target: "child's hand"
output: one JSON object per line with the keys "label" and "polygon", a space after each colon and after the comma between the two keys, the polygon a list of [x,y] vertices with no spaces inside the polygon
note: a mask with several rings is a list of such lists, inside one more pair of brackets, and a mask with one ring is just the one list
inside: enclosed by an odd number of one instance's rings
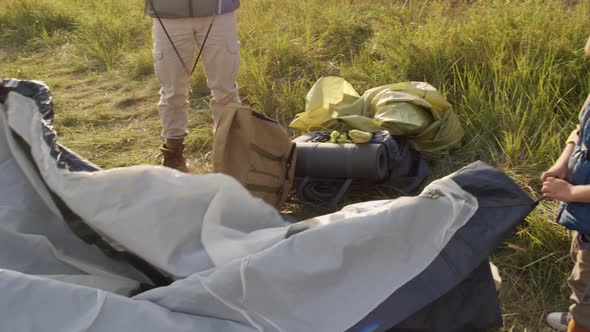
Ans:
{"label": "child's hand", "polygon": [[571,202],[573,199],[573,185],[564,180],[558,178],[552,177],[548,177],[543,184],[542,188],[543,196],[547,198],[553,199],[565,202]]}
{"label": "child's hand", "polygon": [[567,169],[567,164],[563,165],[559,165],[555,164],[557,165],[552,166],[549,170],[543,173],[541,177],[541,181],[545,182],[550,177],[561,179],[565,179],[567,175],[568,167]]}

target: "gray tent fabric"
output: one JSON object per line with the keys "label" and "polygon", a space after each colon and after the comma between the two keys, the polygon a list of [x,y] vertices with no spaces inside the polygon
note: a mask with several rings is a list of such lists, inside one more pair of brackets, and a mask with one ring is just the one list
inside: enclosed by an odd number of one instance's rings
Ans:
{"label": "gray tent fabric", "polygon": [[[49,90],[42,82],[5,80],[0,88],[0,284],[0,331],[225,331],[229,332],[378,331],[411,326],[414,317],[441,317],[423,310],[443,301],[456,301],[452,309],[463,308],[452,295],[459,285],[474,279],[486,280],[475,273],[502,238],[533,208],[531,199],[503,174],[480,162],[429,184],[419,196],[352,204],[335,213],[303,221],[301,225],[313,225],[293,232],[275,208],[252,196],[236,180],[221,174],[196,175],[186,174],[158,166],[136,166],[102,171],[59,144],[52,128],[53,112]],[[174,282],[151,289],[145,285],[159,286],[150,275],[155,271]],[[497,305],[484,312],[471,312],[466,324],[497,311]],[[141,264],[113,258],[112,250],[127,259],[135,257]],[[437,331],[454,331],[456,327],[437,325]],[[504,197],[513,198],[509,205]]]}

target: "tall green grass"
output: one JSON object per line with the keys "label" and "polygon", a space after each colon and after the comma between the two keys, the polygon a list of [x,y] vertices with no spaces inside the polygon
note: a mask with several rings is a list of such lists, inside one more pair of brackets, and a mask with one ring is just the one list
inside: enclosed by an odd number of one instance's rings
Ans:
{"label": "tall green grass", "polygon": [[[570,1],[444,0],[251,0],[243,2],[238,14],[242,61],[238,83],[243,101],[287,125],[296,113],[304,110],[306,93],[317,79],[326,75],[343,75],[360,93],[372,87],[407,80],[425,81],[435,85],[445,95],[464,125],[466,134],[462,149],[429,156],[435,179],[480,158],[502,169],[534,196],[539,196],[539,176],[559,155],[564,140],[576,122],[578,111],[590,87],[590,60],[583,57],[582,47],[590,31],[590,0]],[[143,16],[142,2],[134,0],[3,0],[0,4],[0,76],[47,80],[53,86],[58,108],[56,125],[66,143],[102,166],[111,167],[142,163],[156,163],[159,126],[156,107],[158,83],[153,74],[151,54],[151,20]],[[548,311],[566,309],[568,292],[564,282],[571,264],[567,254],[569,246],[567,233],[553,222],[557,205],[553,202],[543,202],[493,256],[505,280],[501,293],[507,330],[545,331],[544,316]],[[200,172],[210,171],[211,123],[207,108],[208,91],[203,70],[199,66],[192,83],[190,135],[187,150]],[[391,192],[378,190],[358,197],[391,196]]]}
{"label": "tall green grass", "polygon": [[49,40],[56,35],[70,31],[74,29],[77,22],[75,8],[68,3],[43,0],[4,0],[0,5],[0,41],[5,47],[32,46],[35,42]]}
{"label": "tall green grass", "polygon": [[93,1],[86,5],[84,16],[87,18],[79,23],[75,41],[79,53],[87,57],[91,66],[100,70],[113,70],[117,64],[125,63],[129,64],[128,58],[133,58],[137,63],[131,63],[131,70],[135,65],[135,70],[140,71],[140,67],[145,66],[146,59],[136,56],[151,45],[147,41],[149,40],[151,27],[143,16],[141,11],[137,10],[137,4],[126,1],[103,1],[97,2]]}

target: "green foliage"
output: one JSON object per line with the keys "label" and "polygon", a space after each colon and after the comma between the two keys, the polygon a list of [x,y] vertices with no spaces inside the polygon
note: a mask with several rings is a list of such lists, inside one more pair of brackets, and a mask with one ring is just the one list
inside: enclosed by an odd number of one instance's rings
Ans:
{"label": "green foliage", "polygon": [[[87,17],[80,25],[75,37],[77,48],[80,54],[88,58],[90,67],[106,70],[111,70],[118,64],[123,62],[125,55],[141,50],[145,50],[149,40],[150,30],[149,21],[142,17],[142,12],[138,10],[137,6],[125,1],[103,1],[101,2],[91,2],[86,9]],[[137,56],[135,65],[131,65],[131,70],[137,76],[145,73],[146,57]]]}
{"label": "green foliage", "polygon": [[36,40],[49,40],[57,34],[74,29],[77,23],[76,12],[70,1],[28,0],[4,0],[0,6],[0,42],[6,46],[15,47],[21,47],[32,43]]}

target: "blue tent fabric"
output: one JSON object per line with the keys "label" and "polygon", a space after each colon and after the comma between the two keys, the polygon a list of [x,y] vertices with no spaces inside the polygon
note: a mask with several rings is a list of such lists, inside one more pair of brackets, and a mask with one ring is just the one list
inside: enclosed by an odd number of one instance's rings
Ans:
{"label": "blue tent fabric", "polygon": [[[460,186],[474,195],[478,200],[479,208],[472,219],[478,221],[469,224],[458,231],[436,259],[419,277],[412,280],[394,293],[383,303],[349,331],[362,331],[362,327],[372,324],[378,324],[383,328],[375,331],[382,331],[397,326],[414,313],[425,308],[447,293],[458,287],[464,280],[469,279],[473,272],[486,261],[488,256],[515,227],[528,215],[535,205],[533,200],[502,172],[482,162],[475,162],[455,173],[452,177]],[[499,306],[488,305],[499,301],[490,276],[482,280],[485,287],[479,288],[463,289],[461,296],[455,296],[430,307],[433,311],[437,304],[444,314],[429,318],[421,323],[422,330],[447,331],[464,331],[474,327],[485,328],[500,326]],[[475,307],[482,310],[470,315],[462,311]],[[457,316],[463,317],[464,321],[457,320]],[[456,308],[465,308],[457,312]]]}
{"label": "blue tent fabric", "polygon": [[[364,331],[369,327],[373,327],[370,331],[468,331],[502,326],[502,321],[498,298],[487,260],[488,256],[515,227],[528,215],[535,205],[533,200],[502,172],[482,162],[476,162],[456,172],[452,177],[461,187],[470,192],[478,199],[479,209],[473,217],[477,222],[470,223],[457,232],[450,242],[424,272],[399,289],[367,316],[347,331]],[[313,219],[291,226],[287,236],[291,236],[319,225]]]}
{"label": "blue tent fabric", "polygon": [[489,264],[484,262],[456,287],[432,303],[428,305],[391,329],[387,332],[441,332],[454,331],[458,332],[477,331],[487,331],[491,328],[499,328],[503,325],[499,300],[496,294],[496,289],[492,277]]}
{"label": "blue tent fabric", "polygon": [[375,133],[372,139],[369,143],[377,143],[384,144],[386,148],[389,162],[389,176],[385,182],[405,193],[411,193],[416,191],[430,173],[429,167],[426,161],[419,152],[411,148],[410,144],[406,138],[402,136],[393,136],[386,130]]}

